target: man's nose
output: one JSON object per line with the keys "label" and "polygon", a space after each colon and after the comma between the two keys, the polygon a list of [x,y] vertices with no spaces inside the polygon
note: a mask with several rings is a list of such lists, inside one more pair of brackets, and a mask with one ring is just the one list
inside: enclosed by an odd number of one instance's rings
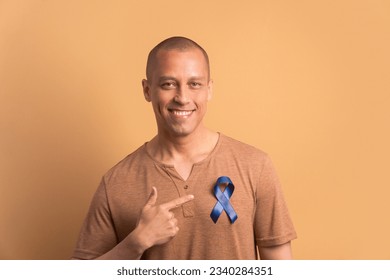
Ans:
{"label": "man's nose", "polygon": [[189,103],[189,89],[185,86],[180,86],[177,90],[176,94],[174,98],[174,101],[178,103],[183,105]]}

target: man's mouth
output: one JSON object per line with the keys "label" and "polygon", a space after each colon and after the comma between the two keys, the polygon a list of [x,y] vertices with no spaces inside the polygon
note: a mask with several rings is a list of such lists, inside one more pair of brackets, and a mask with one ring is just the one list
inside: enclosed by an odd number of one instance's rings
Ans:
{"label": "man's mouth", "polygon": [[168,109],[169,112],[176,116],[184,117],[188,116],[193,112],[196,110],[182,110]]}

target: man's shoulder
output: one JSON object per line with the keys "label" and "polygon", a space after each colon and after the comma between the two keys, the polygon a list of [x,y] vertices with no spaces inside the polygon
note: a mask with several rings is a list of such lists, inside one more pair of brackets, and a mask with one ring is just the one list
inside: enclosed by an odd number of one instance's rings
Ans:
{"label": "man's shoulder", "polygon": [[245,157],[249,157],[247,156],[264,159],[268,157],[268,155],[266,152],[259,148],[228,136],[221,134],[221,144],[223,147],[222,152],[226,152],[237,153]]}
{"label": "man's shoulder", "polygon": [[136,173],[141,163],[144,165],[149,163],[148,162],[150,161],[144,144],[139,147],[121,160],[107,171],[104,176],[107,180],[113,177],[121,177],[121,175],[129,175],[129,173]]}
{"label": "man's shoulder", "polygon": [[242,172],[247,172],[255,176],[260,176],[261,172],[264,168],[268,166],[272,166],[272,162],[269,156],[266,152],[261,149],[254,146],[228,136],[222,135],[219,149],[215,159],[216,163],[234,167],[234,169],[238,169]]}

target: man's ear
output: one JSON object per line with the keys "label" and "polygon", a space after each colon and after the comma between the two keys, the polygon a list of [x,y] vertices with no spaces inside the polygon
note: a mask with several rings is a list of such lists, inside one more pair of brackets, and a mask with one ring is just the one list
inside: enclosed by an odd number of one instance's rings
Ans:
{"label": "man's ear", "polygon": [[212,97],[213,93],[213,80],[210,80],[208,83],[208,95],[207,100],[210,101]]}
{"label": "man's ear", "polygon": [[151,102],[151,97],[149,84],[147,80],[145,79],[143,79],[142,82],[143,91],[144,97],[147,102]]}

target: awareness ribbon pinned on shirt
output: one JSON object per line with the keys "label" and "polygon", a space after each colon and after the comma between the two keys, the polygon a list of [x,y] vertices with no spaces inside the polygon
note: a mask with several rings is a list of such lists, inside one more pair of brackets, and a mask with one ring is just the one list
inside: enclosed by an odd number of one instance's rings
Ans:
{"label": "awareness ribbon pinned on shirt", "polygon": [[[214,187],[214,194],[217,200],[217,202],[211,212],[210,216],[212,220],[216,223],[220,215],[221,215],[224,210],[233,224],[236,221],[238,217],[231,204],[229,201],[234,191],[234,185],[228,176],[223,176],[218,178],[216,183]],[[227,184],[227,185],[224,191],[221,191],[219,184]]]}

